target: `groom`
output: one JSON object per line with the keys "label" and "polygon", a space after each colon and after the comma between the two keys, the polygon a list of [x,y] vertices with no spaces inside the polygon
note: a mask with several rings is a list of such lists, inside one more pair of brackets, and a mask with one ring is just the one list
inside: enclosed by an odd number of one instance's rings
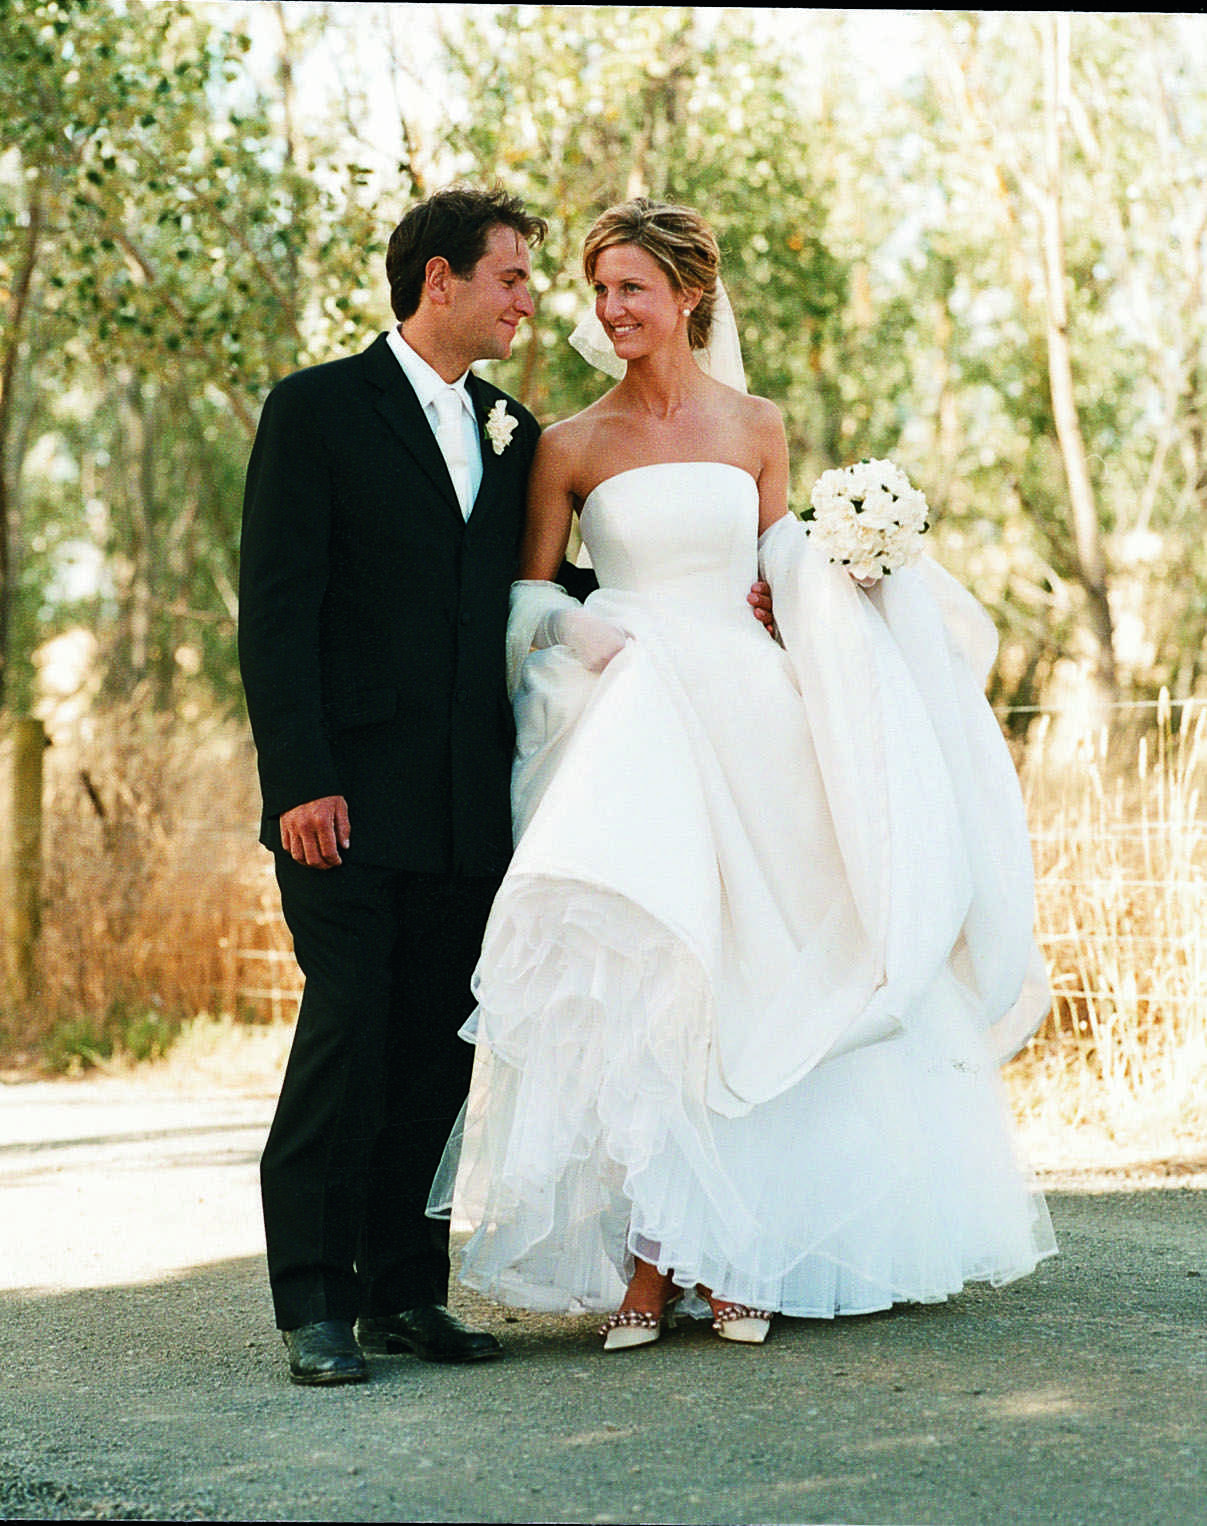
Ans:
{"label": "groom", "polygon": [[458,1363],[499,1355],[494,1336],[465,1328],[447,1309],[448,1223],[425,1218],[428,1187],[468,1087],[473,1049],[456,1036],[473,1005],[470,983],[492,899],[511,852],[509,782],[514,733],[505,684],[505,630],[538,424],[521,405],[469,371],[472,361],[507,357],[518,325],[532,314],[529,248],[541,242],[547,226],[506,193],[452,188],[412,208],[391,235],[385,264],[398,326],[361,353],[288,376],[268,395],[248,468],[242,537],[239,652],[263,795],[262,842],[273,851],[283,910],[306,981],[297,1030],[261,1169],[270,1284],[295,1383],[354,1383],[367,1377],[364,1353],[410,1351],[427,1360]]}
{"label": "groom", "polygon": [[[305,982],[294,1042],[260,1169],[270,1281],[295,1383],[356,1383],[368,1376],[363,1353],[411,1351],[428,1361],[463,1362],[498,1356],[495,1337],[465,1328],[447,1309],[449,1223],[424,1216],[430,1183],[468,1088],[473,1049],[456,1036],[473,1007],[470,985],[491,903],[511,853],[510,778],[514,732],[505,681],[505,631],[538,424],[520,404],[469,371],[474,360],[506,358],[519,323],[532,315],[529,248],[541,242],[547,225],[504,192],[454,188],[413,207],[391,235],[385,262],[397,326],[362,353],[287,376],[266,399],[247,474],[241,554],[239,656],[264,796],[261,841],[273,852],[282,906]],[[560,575],[571,593],[584,597],[595,581],[567,565]],[[770,625],[769,598],[756,584],[755,615]]]}

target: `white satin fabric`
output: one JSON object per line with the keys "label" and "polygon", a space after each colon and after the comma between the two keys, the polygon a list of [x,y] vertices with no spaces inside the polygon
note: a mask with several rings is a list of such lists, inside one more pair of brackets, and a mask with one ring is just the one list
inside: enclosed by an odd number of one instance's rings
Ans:
{"label": "white satin fabric", "polygon": [[[782,519],[757,543],[757,485],[739,467],[697,461],[637,468],[604,481],[585,502],[580,525],[601,585],[586,608],[626,632],[626,648],[596,675],[560,647],[528,652],[538,620],[567,595],[549,585],[517,585],[509,637],[519,738],[512,788],[517,850],[491,915],[474,984],[478,1007],[463,1033],[478,1046],[470,1096],[433,1190],[431,1208],[470,1222],[462,1280],[505,1303],[550,1311],[615,1307],[636,1254],[741,1302],[821,1318],[947,1297],[972,1277],[1005,1284],[1056,1250],[1046,1209],[1014,1155],[996,1065],[1028,1039],[1047,1008],[1047,983],[1034,946],[1031,856],[1017,779],[982,688],[996,646],[993,626],[972,598],[930,561],[896,573],[867,595],[817,551],[796,519]],[[771,585],[782,647],[765,635],[745,597],[760,569]]]}

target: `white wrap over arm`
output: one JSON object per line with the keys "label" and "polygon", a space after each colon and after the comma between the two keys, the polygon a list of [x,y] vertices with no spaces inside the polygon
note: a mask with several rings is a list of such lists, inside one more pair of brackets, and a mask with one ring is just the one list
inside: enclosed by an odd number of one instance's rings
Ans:
{"label": "white wrap over arm", "polygon": [[[935,971],[936,953],[983,1010],[992,1047],[1002,1062],[1032,1037],[1051,1004],[1047,978],[1034,938],[1034,881],[1027,823],[1014,763],[984,694],[984,683],[996,654],[997,630],[977,601],[929,557],[898,570],[865,593],[811,541],[802,523],[789,515],[769,528],[759,542],[760,568],[771,587],[776,622],[799,679],[851,883],[866,924],[884,942],[887,989],[899,983],[904,996]],[[950,926],[935,921],[936,875],[946,880]],[[887,752],[894,735],[912,738],[908,757]],[[926,922],[919,925],[912,908],[928,906]]]}

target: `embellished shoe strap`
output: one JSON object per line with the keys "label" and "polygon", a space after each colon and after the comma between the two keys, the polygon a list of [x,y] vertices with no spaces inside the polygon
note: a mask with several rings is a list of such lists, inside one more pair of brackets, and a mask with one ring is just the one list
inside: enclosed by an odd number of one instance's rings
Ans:
{"label": "embellished shoe strap", "polygon": [[661,1316],[645,1310],[630,1309],[611,1314],[597,1332],[602,1336],[617,1328],[636,1327],[648,1329],[657,1329],[661,1322]]}
{"label": "embellished shoe strap", "polygon": [[726,1302],[717,1304],[713,1308],[712,1328],[719,1333],[724,1324],[747,1318],[771,1321],[774,1311],[754,1308],[746,1305]]}

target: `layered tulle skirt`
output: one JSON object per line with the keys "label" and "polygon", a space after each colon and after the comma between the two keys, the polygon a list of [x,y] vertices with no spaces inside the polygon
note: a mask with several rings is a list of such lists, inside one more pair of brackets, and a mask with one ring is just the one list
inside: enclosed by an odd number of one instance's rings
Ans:
{"label": "layered tulle skirt", "polygon": [[[1011,1148],[996,1063],[970,1025],[965,996],[952,979],[930,994],[921,1020],[900,1036],[828,1059],[787,1091],[735,1118],[710,1110],[703,1063],[710,1025],[707,980],[676,940],[635,916],[631,905],[583,887],[534,880],[517,890],[517,921],[495,925],[483,955],[491,974],[480,990],[492,1017],[468,1030],[479,1042],[471,1093],[449,1161],[457,1159],[457,1219],[474,1227],[461,1259],[465,1284],[508,1305],[555,1312],[616,1307],[636,1255],[672,1271],[682,1287],[703,1283],[736,1301],[800,1316],[826,1317],[946,1298],[974,1278],[1002,1285],[1032,1270],[1054,1247],[1043,1199],[1029,1187]],[[449,1203],[452,1183],[446,1176],[434,1197]]]}

